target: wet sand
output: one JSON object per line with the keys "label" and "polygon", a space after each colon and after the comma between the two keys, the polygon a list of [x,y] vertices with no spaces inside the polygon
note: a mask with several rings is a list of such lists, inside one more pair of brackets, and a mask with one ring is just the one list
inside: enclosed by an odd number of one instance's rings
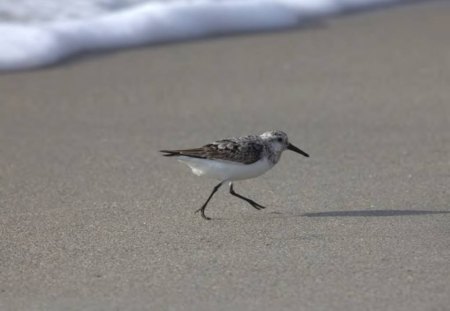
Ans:
{"label": "wet sand", "polygon": [[[404,7],[332,19],[317,27],[276,33],[239,36],[146,48],[75,60],[49,69],[0,75],[0,310],[446,310],[450,304],[450,171],[450,76],[449,5],[436,4]],[[193,212],[205,201],[216,181],[195,177],[186,166],[157,154],[163,148],[195,147],[219,138],[262,132],[269,129],[285,129],[293,143],[311,154],[309,160],[287,151],[274,169],[257,179],[236,183],[235,190],[269,207],[261,212],[228,194],[224,187],[212,200],[206,213],[214,219],[207,222]]]}

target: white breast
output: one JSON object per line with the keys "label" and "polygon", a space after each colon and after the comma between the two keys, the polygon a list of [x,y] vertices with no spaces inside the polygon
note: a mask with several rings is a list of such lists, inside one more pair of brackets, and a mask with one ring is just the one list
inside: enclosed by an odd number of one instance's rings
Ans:
{"label": "white breast", "polygon": [[212,160],[180,156],[178,160],[186,164],[191,168],[193,173],[199,176],[204,176],[224,181],[230,181],[247,179],[256,177],[263,174],[273,166],[273,165],[268,159],[264,158],[252,164],[243,164],[234,162],[218,160]]}

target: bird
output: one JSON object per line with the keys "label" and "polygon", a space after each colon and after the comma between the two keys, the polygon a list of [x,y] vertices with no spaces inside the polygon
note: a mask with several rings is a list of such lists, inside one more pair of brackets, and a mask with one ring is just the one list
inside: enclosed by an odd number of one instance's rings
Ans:
{"label": "bird", "polygon": [[269,170],[279,162],[281,155],[285,150],[290,150],[309,158],[307,153],[290,143],[285,132],[278,130],[267,131],[259,135],[250,135],[239,137],[234,137],[218,140],[198,148],[175,150],[159,150],[165,157],[175,157],[181,162],[189,166],[195,175],[208,177],[221,181],[213,189],[206,201],[196,212],[201,212],[201,216],[207,220],[212,219],[205,214],[206,207],[213,196],[224,183],[229,183],[229,193],[245,201],[258,210],[264,209],[264,206],[254,201],[235,192],[233,186],[233,182],[257,177],[263,174]]}

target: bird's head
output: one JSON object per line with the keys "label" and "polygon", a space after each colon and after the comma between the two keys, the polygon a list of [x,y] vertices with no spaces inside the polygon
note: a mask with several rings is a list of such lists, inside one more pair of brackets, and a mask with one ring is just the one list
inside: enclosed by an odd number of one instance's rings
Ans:
{"label": "bird's head", "polygon": [[269,143],[270,148],[273,153],[280,155],[285,149],[290,150],[298,153],[306,157],[310,156],[305,152],[290,143],[289,142],[287,134],[285,132],[277,130],[273,131],[269,131],[264,133],[260,135],[261,138]]}

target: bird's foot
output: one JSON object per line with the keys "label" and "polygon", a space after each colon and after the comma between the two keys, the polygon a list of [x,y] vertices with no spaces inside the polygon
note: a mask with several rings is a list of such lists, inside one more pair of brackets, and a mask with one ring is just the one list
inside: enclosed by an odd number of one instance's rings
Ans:
{"label": "bird's foot", "polygon": [[204,209],[203,207],[195,211],[195,213],[201,212],[202,219],[203,218],[207,220],[211,220],[211,218],[205,215]]}
{"label": "bird's foot", "polygon": [[259,204],[252,200],[248,202],[254,207],[254,208],[258,210],[265,209],[266,207]]}

